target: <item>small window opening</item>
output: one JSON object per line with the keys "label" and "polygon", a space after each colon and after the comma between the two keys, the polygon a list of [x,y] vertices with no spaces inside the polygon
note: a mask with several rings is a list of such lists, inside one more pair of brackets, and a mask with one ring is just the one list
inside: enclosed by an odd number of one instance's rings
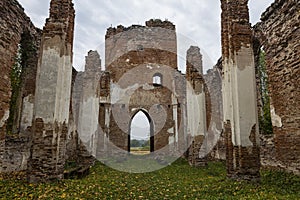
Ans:
{"label": "small window opening", "polygon": [[158,85],[162,85],[162,75],[158,73],[156,73],[155,75],[154,73],[153,80],[153,85],[160,86]]}

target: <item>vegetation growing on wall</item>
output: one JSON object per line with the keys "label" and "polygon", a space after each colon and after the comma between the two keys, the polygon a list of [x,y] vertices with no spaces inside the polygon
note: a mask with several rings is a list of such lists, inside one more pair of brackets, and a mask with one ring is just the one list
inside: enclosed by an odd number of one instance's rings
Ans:
{"label": "vegetation growing on wall", "polygon": [[270,101],[268,89],[268,77],[266,71],[265,53],[262,49],[260,52],[259,59],[259,64],[258,71],[260,79],[260,90],[262,105],[262,112],[260,116],[259,117],[259,121],[261,132],[261,133],[266,134],[271,134],[273,133],[272,126],[270,110]]}
{"label": "vegetation growing on wall", "polygon": [[11,134],[15,116],[15,113],[17,109],[17,101],[19,96],[21,84],[22,64],[22,48],[20,44],[18,46],[18,50],[15,58],[15,62],[12,68],[10,75],[12,92],[11,96],[10,107],[10,114],[8,119],[7,126],[8,134]]}
{"label": "vegetation growing on wall", "polygon": [[7,124],[7,128],[8,134],[15,133],[19,130],[14,130],[18,128],[18,127],[21,104],[22,97],[21,96],[22,78],[24,75],[26,68],[29,64],[29,62],[32,62],[32,59],[35,54],[37,50],[36,46],[37,45],[32,42],[32,37],[28,34],[24,33],[21,37],[22,38],[18,47],[17,53],[15,57],[15,61],[10,74],[12,92],[11,94],[10,109],[10,113]]}

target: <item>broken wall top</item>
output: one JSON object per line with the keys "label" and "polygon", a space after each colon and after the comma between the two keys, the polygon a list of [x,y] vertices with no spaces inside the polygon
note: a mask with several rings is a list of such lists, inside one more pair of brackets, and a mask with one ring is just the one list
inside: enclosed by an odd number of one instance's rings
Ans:
{"label": "broken wall top", "polygon": [[175,26],[172,22],[168,21],[167,20],[163,21],[159,19],[152,19],[145,22],[146,26],[138,25],[133,25],[129,27],[125,27],[121,25],[118,25],[117,28],[113,27],[108,28],[106,34],[105,39],[110,38],[110,37],[119,33],[134,29],[143,28],[158,27],[166,29],[173,30],[175,31]]}
{"label": "broken wall top", "polygon": [[74,24],[75,12],[74,5],[72,1],[73,0],[52,0],[50,4],[50,14],[49,18],[46,19],[46,24],[44,27],[43,31],[46,38],[50,37],[50,38],[55,36],[56,35],[62,35],[66,34],[66,38],[67,42],[73,46],[73,40]]}

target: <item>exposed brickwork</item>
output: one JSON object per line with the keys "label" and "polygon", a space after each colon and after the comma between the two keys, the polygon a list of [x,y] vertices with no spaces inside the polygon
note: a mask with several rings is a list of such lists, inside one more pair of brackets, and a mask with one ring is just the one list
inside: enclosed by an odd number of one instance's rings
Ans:
{"label": "exposed brickwork", "polygon": [[173,23],[166,20],[164,21],[159,20],[161,19],[152,19],[148,21],[146,21],[146,26],[151,27],[160,27],[166,29],[175,30],[175,25]]}
{"label": "exposed brickwork", "polygon": [[[129,106],[130,104],[129,110],[133,110],[135,108],[142,108],[149,111],[150,116],[154,116],[153,119],[154,127],[158,129],[158,127],[163,128],[154,135],[154,150],[158,150],[166,146],[169,142],[169,136],[168,129],[173,128],[175,124],[174,120],[170,117],[173,115],[173,106],[170,105],[171,101],[170,100],[172,93],[168,88],[164,87],[156,87],[151,90],[144,90],[141,86],[133,93],[130,99]],[[161,111],[165,111],[168,117],[165,122],[163,119],[163,115],[161,115]],[[131,113],[132,118],[136,111],[135,111]]]}
{"label": "exposed brickwork", "polygon": [[[66,146],[65,142],[68,131],[68,128],[66,124],[61,125],[55,124],[45,124],[42,119],[39,118],[34,121],[34,132],[29,163],[28,170],[28,177],[30,182],[35,182],[48,181],[55,180],[63,178],[63,173],[65,162],[65,154]],[[53,126],[53,131],[48,128],[52,129]]]}
{"label": "exposed brickwork", "polygon": [[248,46],[252,41],[251,39],[252,33],[250,28],[249,19],[248,0],[241,0],[235,1],[227,0],[221,0],[222,14],[222,51],[222,55],[223,59],[229,58],[229,57],[234,55],[242,46]]}
{"label": "exposed brickwork", "polygon": [[259,158],[259,154],[260,152],[258,147],[257,147],[255,135],[256,129],[255,125],[254,128],[253,126],[250,137],[251,142],[252,141],[255,148],[251,147],[245,147],[234,145],[232,142],[232,134],[230,121],[226,121],[228,122],[224,123],[225,143],[227,148],[226,155],[226,161],[227,173],[228,177],[236,179],[240,179],[252,181],[259,181],[259,176],[257,173],[259,172],[260,166],[255,161]]}
{"label": "exposed brickwork", "polygon": [[43,33],[45,38],[49,38],[54,37],[58,34],[66,34],[66,44],[73,46],[74,28],[75,11],[73,7],[74,7],[72,1],[68,0],[52,0],[50,3],[50,11],[49,9],[50,14],[49,18],[46,19],[46,24],[43,29]]}
{"label": "exposed brickwork", "polygon": [[[106,33],[106,74],[102,74],[101,81],[100,98],[103,102],[100,108],[100,116],[105,116],[109,108],[109,104],[111,104],[111,109],[108,123],[100,117],[100,123],[103,130],[108,131],[109,138],[115,145],[124,150],[128,150],[128,128],[132,117],[141,109],[148,113],[155,127],[154,143],[154,150],[158,150],[168,145],[171,137],[175,137],[181,125],[179,122],[175,127],[175,120],[179,121],[182,117],[181,106],[184,107],[181,97],[183,92],[179,87],[174,88],[173,82],[176,74],[180,74],[177,70],[177,44],[175,26],[171,22],[158,20],[151,20],[146,22],[146,26],[134,25],[130,27],[126,28],[120,25],[116,28],[109,28]],[[116,102],[116,97],[108,96],[110,90],[110,95],[120,89],[127,90],[130,94],[127,104],[121,99]],[[162,83],[157,85],[153,84],[153,78],[157,72],[160,74]],[[176,89],[179,89],[176,102],[172,101],[172,95],[176,94]],[[173,118],[174,114],[173,112],[177,112],[176,120]],[[141,84],[139,87],[135,88],[135,84]],[[163,113],[167,115],[165,121]],[[160,130],[157,134],[155,130]],[[112,87],[115,91],[111,91]]]}
{"label": "exposed brickwork", "polygon": [[[167,21],[163,21],[159,19],[152,19],[148,21],[146,21],[146,26],[149,27],[159,27],[165,29],[175,30],[175,25],[171,22]],[[126,31],[133,29],[139,29],[144,27],[140,25],[133,25],[129,27],[125,27],[121,25],[120,25],[115,28],[111,27],[107,29],[107,32],[105,37],[106,39],[111,37],[112,36],[120,33]]]}
{"label": "exposed brickwork", "polygon": [[221,13],[222,23],[222,39],[223,79],[223,84],[224,120],[224,128],[227,147],[226,160],[227,162],[228,176],[235,179],[258,180],[260,163],[259,156],[259,147],[257,142],[258,138],[256,94],[256,86],[254,89],[254,78],[255,73],[254,64],[252,33],[249,22],[248,0],[221,0],[222,14]]}
{"label": "exposed brickwork", "polygon": [[[9,116],[9,104],[11,95],[11,91],[10,72],[13,65],[15,61],[16,54],[18,49],[18,44],[20,44],[23,38],[23,42],[28,42],[28,37],[35,38],[38,34],[38,30],[34,26],[27,15],[25,14],[24,10],[20,4],[15,0],[4,0],[0,2],[1,11],[0,12],[0,56],[1,57],[0,64],[1,68],[0,91],[0,170],[1,172],[5,142],[4,140],[6,132],[6,121]],[[31,68],[32,62],[30,59],[29,62],[28,67]],[[35,39],[31,41],[36,42]]]}
{"label": "exposed brickwork", "polygon": [[[160,27],[150,26],[152,27],[144,26],[134,26],[126,28],[120,25],[116,30],[120,29],[123,31],[116,31],[113,35],[110,30],[114,28],[109,28],[106,33],[106,38],[105,47],[106,51],[105,58],[106,70],[114,72],[111,77],[113,79],[117,81],[121,76],[114,76],[115,73],[120,73],[121,75],[133,67],[132,64],[137,65],[141,63],[154,63],[163,64],[173,68],[177,70],[177,39],[175,30]],[[119,70],[115,70],[112,68],[120,68],[121,64],[122,64],[123,71]]]}
{"label": "exposed brickwork", "polygon": [[[66,159],[91,162],[90,153],[94,154],[106,145],[103,135],[99,138],[95,133],[89,141],[92,149],[87,149],[78,137],[77,128],[80,120],[80,102],[85,95],[83,91],[91,86],[96,96],[96,102],[101,101],[94,113],[100,118],[95,120],[112,143],[125,151],[129,149],[128,134],[130,121],[137,111],[142,110],[148,114],[151,119],[151,125],[161,130],[154,136],[154,150],[161,150],[174,139],[175,146],[188,140],[193,141],[189,151],[189,163],[195,166],[205,163],[199,157],[205,144],[204,152],[213,144],[218,135],[211,133],[222,128],[220,121],[224,120],[224,133],[210,155],[212,158],[224,159],[225,147],[228,176],[236,179],[259,180],[259,150],[257,140],[257,122],[253,125],[248,138],[251,145],[236,145],[237,141],[244,142],[246,138],[240,139],[245,133],[236,133],[234,128],[237,122],[222,118],[222,102],[219,68],[223,68],[223,79],[232,69],[227,66],[236,66],[236,70],[242,71],[249,66],[243,64],[252,54],[246,51],[252,48],[252,32],[249,25],[248,0],[222,0],[222,60],[203,77],[201,56],[198,47],[191,48],[188,52],[187,61],[187,78],[196,94],[204,93],[205,99],[203,116],[206,115],[206,127],[202,134],[186,138],[185,134],[186,87],[183,76],[177,69],[177,45],[175,26],[170,21],[152,20],[146,21],[146,26],[134,25],[128,28],[121,26],[107,29],[106,38],[106,71],[99,73],[101,66],[99,55],[89,51],[86,72],[77,74],[74,70],[70,81],[71,70],[65,69],[71,63],[74,26],[74,8],[71,0],[52,0],[50,6],[50,15],[44,28],[42,40],[41,52],[38,51],[41,38],[41,31],[35,28],[16,0],[1,0],[0,5],[0,62],[2,79],[0,79],[0,172],[20,171],[27,170],[29,181],[34,182],[61,179]],[[299,58],[300,45],[299,14],[300,4],[294,0],[276,0],[263,15],[260,22],[254,28],[256,39],[256,50],[263,46],[266,53],[267,68],[274,122],[274,135],[261,136],[261,163],[265,166],[281,168],[300,175],[300,115],[299,111],[300,91],[298,86],[300,65]],[[22,60],[23,67],[21,89],[14,121],[13,132],[21,131],[21,136],[5,137],[11,91],[9,75],[18,49],[19,43],[27,54],[26,60]],[[48,84],[44,87],[36,83],[37,61],[40,55],[40,61],[51,54],[43,53],[50,49],[55,50],[58,57],[66,57],[64,66],[58,69],[58,74],[64,74],[56,79],[62,82],[55,86],[54,92],[47,93],[52,86]],[[135,91],[130,93],[129,106],[122,102],[114,101],[112,94],[113,89],[126,89]],[[34,105],[35,91],[40,95],[36,100],[36,112],[56,117],[51,118],[35,116],[32,129],[31,125],[31,111],[23,106],[27,103]],[[61,101],[51,105],[39,100],[46,96],[50,99],[68,99],[69,85],[74,86],[72,102],[68,113],[69,104]],[[153,77],[158,71],[162,76],[162,85],[153,83]],[[50,59],[46,68],[51,67],[55,59]],[[55,71],[43,71],[40,75],[50,74]],[[137,83],[144,83],[136,89],[132,86]],[[237,82],[237,90],[244,82]],[[66,74],[59,70],[66,70]],[[162,69],[165,65],[167,69]],[[119,120],[114,119],[118,116]]]}
{"label": "exposed brickwork", "polygon": [[27,164],[30,153],[29,148],[30,150],[30,141],[28,137],[19,137],[15,135],[13,136],[7,136],[5,141],[6,145],[3,161],[2,168],[2,172],[6,173],[22,171],[26,171],[27,169]]}
{"label": "exposed brickwork", "polygon": [[28,168],[28,180],[31,182],[40,182],[63,178],[64,167],[66,159],[66,149],[68,130],[71,95],[72,75],[72,51],[74,23],[74,9],[72,0],[52,0],[50,6],[50,17],[46,20],[46,24],[43,30],[38,69],[39,73],[36,80],[37,84],[35,96],[35,100],[32,132],[33,132],[31,152]]}
{"label": "exposed brickwork", "polygon": [[191,166],[199,167],[200,166],[205,166],[207,163],[207,159],[205,158],[201,158],[199,157],[201,148],[204,142],[204,137],[203,135],[199,135],[192,138],[192,141],[188,150],[188,161]]}
{"label": "exposed brickwork", "polygon": [[224,124],[224,132],[226,148],[226,163],[227,175],[228,175],[234,174],[234,146],[232,142],[232,134],[230,121],[229,120],[225,123]]}
{"label": "exposed brickwork", "polygon": [[[256,37],[266,54],[266,67],[268,76],[271,105],[274,108],[272,116],[274,137],[272,140],[262,140],[263,144],[270,143],[273,139],[274,143],[274,148],[270,148],[262,149],[263,153],[263,165],[275,166],[300,174],[300,115],[300,91],[299,87],[300,73],[300,61],[299,57],[300,51],[300,30],[299,26],[300,14],[299,12],[300,6],[298,1],[290,0],[276,0],[262,15],[261,22],[254,26]],[[269,155],[274,155],[275,159],[270,157]]]}

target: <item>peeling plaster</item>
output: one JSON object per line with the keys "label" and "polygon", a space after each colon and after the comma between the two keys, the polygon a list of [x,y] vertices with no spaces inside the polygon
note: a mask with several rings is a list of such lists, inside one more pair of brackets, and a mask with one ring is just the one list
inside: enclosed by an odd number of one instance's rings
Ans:
{"label": "peeling plaster", "polygon": [[5,113],[0,122],[0,127],[3,127],[5,123],[9,116],[9,110],[6,110]]}
{"label": "peeling plaster", "polygon": [[173,134],[174,132],[174,127],[171,128],[167,130],[168,133]]}
{"label": "peeling plaster", "polygon": [[138,84],[137,83],[131,86],[124,89],[119,86],[118,84],[112,83],[111,84],[111,104],[124,103],[129,102],[130,97],[131,97],[135,90],[139,88],[141,86]]}
{"label": "peeling plaster", "polygon": [[56,120],[59,122],[68,122],[69,118],[69,112],[65,112],[69,109],[71,86],[71,71],[72,69],[71,56],[61,56],[59,51],[57,49],[53,49],[47,48],[47,50],[44,49],[40,66],[37,73],[39,74],[36,85],[35,106],[35,118],[42,118],[45,123],[52,123]]}
{"label": "peeling plaster", "polygon": [[204,113],[206,113],[205,102],[205,95],[204,93],[196,94],[192,87],[188,83],[187,85],[187,106],[188,104],[187,111],[187,134],[188,134],[192,136],[205,135],[206,125],[206,117]]}
{"label": "peeling plaster", "polygon": [[32,99],[34,98],[33,95],[29,94],[31,95],[26,96],[23,100],[22,116],[21,123],[21,130],[23,131],[27,129],[27,127],[32,126],[33,112],[34,106],[33,101]]}
{"label": "peeling plaster", "polygon": [[271,118],[272,124],[273,126],[278,127],[282,127],[282,121],[280,117],[280,116],[277,115],[275,111],[275,109],[273,105],[270,105]]}

